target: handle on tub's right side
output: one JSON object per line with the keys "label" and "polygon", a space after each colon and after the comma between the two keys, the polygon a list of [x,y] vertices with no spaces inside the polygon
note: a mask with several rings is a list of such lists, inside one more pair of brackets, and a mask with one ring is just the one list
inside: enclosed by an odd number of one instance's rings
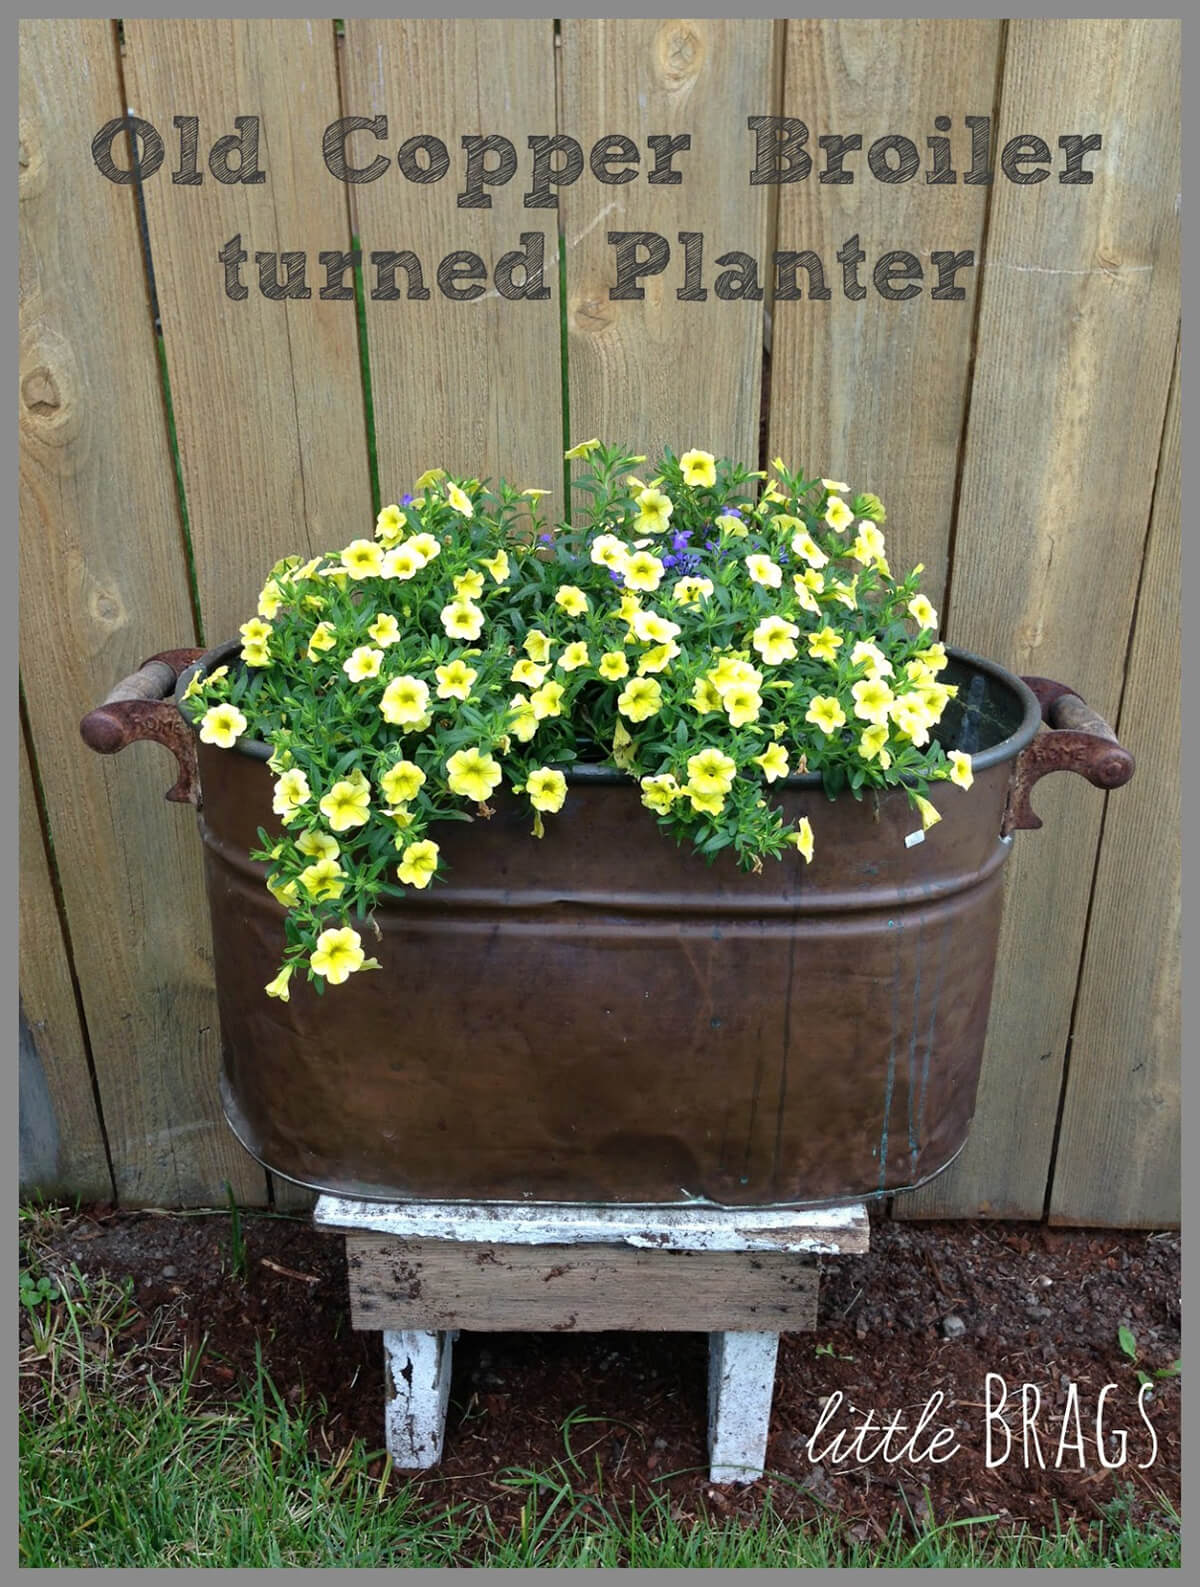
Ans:
{"label": "handle on tub's right side", "polygon": [[1041,703],[1043,720],[1052,731],[1038,734],[1017,758],[1010,784],[1008,801],[1001,829],[1002,837],[1021,829],[1039,829],[1043,823],[1033,810],[1029,799],[1032,788],[1041,777],[1060,770],[1074,771],[1099,788],[1117,788],[1130,780],[1134,771],[1134,757],[1117,739],[1114,730],[1086,702],[1067,686],[1046,678],[1028,676],[1023,679]]}
{"label": "handle on tub's right side", "polygon": [[143,662],[137,671],[116,685],[102,704],[86,714],[80,725],[81,735],[90,748],[101,754],[115,754],[139,738],[160,742],[174,753],[179,769],[176,782],[165,796],[168,800],[198,805],[200,796],[195,745],[192,730],[170,697],[180,673],[206,653],[198,648],[166,651]]}

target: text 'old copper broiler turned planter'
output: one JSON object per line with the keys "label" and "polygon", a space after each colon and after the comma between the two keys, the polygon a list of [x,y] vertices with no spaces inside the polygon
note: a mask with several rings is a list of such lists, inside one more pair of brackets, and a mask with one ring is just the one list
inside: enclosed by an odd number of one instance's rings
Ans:
{"label": "text 'old copper broiler turned planter'", "polygon": [[222,1093],[229,1123],[245,1147],[273,1172],[325,1191],[390,1199],[794,1205],[836,1202],[912,1187],[943,1169],[964,1146],[974,1106],[1001,920],[1003,870],[1015,829],[1041,825],[1029,804],[1030,786],[1049,771],[1071,768],[1103,788],[1128,781],[1134,764],[1106,724],[1066,688],[954,650],[947,678],[960,689],[937,729],[944,745],[973,755],[975,787],[934,789],[942,820],[925,834],[902,791],[828,802],[815,775],[776,785],[789,819],[808,813],[820,839],[811,868],[796,855],[747,875],[724,853],[710,866],[663,838],[627,777],[593,766],[571,771],[572,795],[539,842],[529,839],[527,810],[497,797],[494,816],[438,832],[450,880],[377,912],[381,968],[320,998],[297,978],[286,1005],[263,993],[281,957],[284,911],[264,887],[265,867],[249,860],[260,826],[277,832],[267,746],[243,741],[231,752],[201,744],[177,705],[191,673],[237,659],[237,641],[207,653],[175,651],[150,660],[83,721],[84,739],[103,753],[148,736],[171,746],[181,771],[168,797],[196,803],[203,840],[224,1058]]}

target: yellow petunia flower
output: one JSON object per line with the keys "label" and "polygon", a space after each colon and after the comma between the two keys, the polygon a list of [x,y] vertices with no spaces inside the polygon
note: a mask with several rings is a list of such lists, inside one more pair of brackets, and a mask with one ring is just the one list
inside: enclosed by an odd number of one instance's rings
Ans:
{"label": "yellow petunia flower", "polygon": [[673,598],[682,606],[699,606],[701,600],[709,597],[713,594],[714,586],[712,580],[705,577],[686,576],[676,581],[672,591]]}
{"label": "yellow petunia flower", "polygon": [[692,695],[689,703],[702,716],[722,709],[722,696],[709,677],[698,677],[694,682]]}
{"label": "yellow petunia flower", "polygon": [[667,670],[671,661],[680,654],[680,647],[671,639],[646,651],[639,660],[637,668],[638,676],[660,673]]}
{"label": "yellow petunia flower", "polygon": [[549,667],[545,664],[539,664],[526,657],[522,657],[517,660],[513,667],[510,675],[512,680],[533,688],[539,687],[544,681]]}
{"label": "yellow petunia flower", "polygon": [[853,647],[850,656],[851,665],[856,667],[865,663],[868,669],[867,677],[894,676],[894,670],[892,664],[876,644],[867,640],[858,640]]}
{"label": "yellow petunia flower", "polygon": [[536,663],[545,664],[549,662],[551,651],[551,640],[545,633],[538,629],[531,629],[526,635],[523,642],[523,647],[530,659]]}
{"label": "yellow petunia flower", "polygon": [[877,758],[882,769],[887,770],[891,763],[891,757],[886,747],[889,729],[886,723],[874,724],[865,729],[860,738],[857,752],[865,762]]}
{"label": "yellow petunia flower", "polygon": [[450,505],[464,518],[471,519],[474,515],[474,508],[469,496],[456,484],[452,482],[446,486],[447,499]]}
{"label": "yellow petunia flower", "polygon": [[350,927],[326,929],[318,937],[316,947],[309,960],[311,968],[333,985],[343,984],[351,974],[363,968],[368,963],[362,950],[360,935]]}
{"label": "yellow petunia flower", "polygon": [[335,783],[328,794],[320,800],[319,809],[327,819],[334,832],[341,832],[366,823],[369,818],[369,787],[346,778]]}
{"label": "yellow petunia flower", "polygon": [[854,515],[851,509],[841,497],[835,494],[830,496],[826,504],[825,521],[835,532],[843,532],[854,520]]}
{"label": "yellow petunia flower", "polygon": [[564,453],[564,460],[574,460],[586,458],[593,451],[598,449],[601,444],[598,439],[594,438],[588,441],[579,443]]}
{"label": "yellow petunia flower", "polygon": [[445,470],[441,468],[431,468],[422,473],[414,483],[414,493],[424,492],[446,477]]}
{"label": "yellow petunia flower", "polygon": [[201,719],[199,735],[201,741],[226,749],[232,748],[240,736],[247,730],[247,719],[240,710],[230,704],[220,704],[209,708]]}
{"label": "yellow petunia flower", "polygon": [[590,664],[587,642],[577,641],[566,646],[560,656],[557,664],[559,668],[565,672],[569,672]]}
{"label": "yellow petunia flower", "polygon": [[383,557],[380,570],[381,578],[406,581],[414,577],[426,564],[427,559],[415,547],[412,541],[406,541],[388,551]]}
{"label": "yellow petunia flower", "polygon": [[282,884],[276,876],[268,876],[266,883],[267,889],[278,902],[286,908],[296,907],[300,901],[296,883],[294,879]]}
{"label": "yellow petunia flower", "polygon": [[826,565],[829,559],[820,549],[807,530],[803,530],[792,537],[791,548],[794,554],[806,561],[812,568],[817,569]]}
{"label": "yellow petunia flower", "polygon": [[567,785],[564,773],[553,769],[544,767],[531,772],[526,781],[525,790],[534,809],[553,813],[561,810],[566,797]]}
{"label": "yellow petunia flower", "polygon": [[384,558],[384,549],[374,541],[359,538],[352,542],[341,552],[341,568],[352,578],[358,580],[368,577],[376,577],[381,574]]}
{"label": "yellow petunia flower", "polygon": [[768,664],[774,665],[796,658],[797,648],[794,642],[800,632],[798,626],[777,615],[772,615],[761,620],[751,634],[751,644]]}
{"label": "yellow petunia flower", "polygon": [[654,776],[646,776],[641,779],[642,804],[657,814],[662,815],[669,813],[674,803],[680,796],[682,791],[673,775],[668,773]]}
{"label": "yellow petunia flower", "polygon": [[846,721],[845,713],[836,697],[818,695],[813,698],[805,716],[805,720],[820,728],[826,735],[830,735],[842,727]]}
{"label": "yellow petunia flower", "polygon": [[283,594],[278,584],[273,580],[268,580],[259,596],[257,610],[259,616],[268,620],[273,620],[283,602]]}
{"label": "yellow petunia flower", "polygon": [[574,585],[568,584],[559,587],[554,596],[555,601],[568,615],[577,616],[585,614],[589,608],[588,598],[581,589]]}
{"label": "yellow petunia flower", "polygon": [[774,740],[763,753],[752,759],[761,766],[768,783],[787,776],[789,767],[785,746]]}
{"label": "yellow petunia flower", "polygon": [[345,874],[335,859],[323,857],[307,867],[300,873],[299,883],[314,901],[323,902],[340,898],[345,890]]}
{"label": "yellow petunia flower", "polygon": [[401,636],[397,619],[390,613],[379,613],[366,632],[381,646],[387,647],[399,641]]}
{"label": "yellow petunia flower", "polygon": [[427,780],[425,772],[414,762],[404,759],[397,762],[384,773],[379,782],[381,790],[390,805],[398,806],[406,804],[415,798]]}
{"label": "yellow petunia flower", "polygon": [[427,532],[420,532],[405,543],[427,563],[433,561],[441,552],[441,544],[435,536]]}
{"label": "yellow petunia flower", "polygon": [[509,559],[505,550],[501,549],[491,557],[480,558],[481,564],[491,575],[497,584],[504,583],[510,576],[511,571]]}
{"label": "yellow petunia flower", "polygon": [[862,680],[853,684],[851,690],[855,702],[854,713],[856,717],[873,725],[886,727],[889,717],[889,711],[894,699],[893,692],[882,678],[875,677]]}
{"label": "yellow petunia flower", "polygon": [[564,686],[556,681],[550,680],[531,692],[529,701],[536,717],[540,720],[561,715],[561,704],[564,692]]}
{"label": "yellow petunia flower", "polygon": [[831,664],[836,664],[838,651],[844,643],[844,636],[827,625],[824,628],[809,635],[808,640],[809,653],[812,658],[825,660]]}
{"label": "yellow petunia flower", "polygon": [[850,489],[849,483],[840,482],[830,479],[822,479],[821,484],[826,491],[833,492],[843,492]]}
{"label": "yellow petunia flower", "polygon": [[685,483],[694,487],[710,488],[716,483],[715,457],[711,454],[701,450],[691,450],[683,454],[679,461]]}
{"label": "yellow petunia flower", "polygon": [[475,600],[482,596],[484,588],[484,579],[482,574],[476,570],[471,570],[455,577],[453,581],[453,586],[456,596],[465,600]]}
{"label": "yellow petunia flower", "polygon": [[413,725],[419,723],[426,712],[429,699],[428,685],[412,675],[401,675],[390,682],[385,689],[380,701],[379,709],[385,720],[395,725]]}
{"label": "yellow petunia flower", "polygon": [[484,613],[469,600],[458,599],[441,608],[440,619],[444,630],[448,637],[471,640],[477,639],[481,634],[484,624]]}
{"label": "yellow petunia flower", "polygon": [[398,504],[391,504],[381,509],[376,519],[376,537],[386,549],[395,546],[402,537],[405,529],[405,521],[403,513]]}
{"label": "yellow petunia flower", "polygon": [[628,675],[629,669],[628,661],[623,652],[612,651],[602,654],[598,666],[599,675],[608,681],[617,681]]}
{"label": "yellow petunia flower", "polygon": [[483,804],[501,781],[502,773],[500,767],[491,754],[483,752],[477,745],[451,755],[446,763],[449,790],[453,793],[469,799],[478,804]]}
{"label": "yellow petunia flower", "polygon": [[661,561],[646,551],[638,551],[628,557],[623,570],[623,574],[626,584],[632,589],[647,592],[654,592],[660,585],[665,568]]}
{"label": "yellow petunia flower", "polygon": [[467,700],[472,686],[478,675],[476,670],[470,667],[460,658],[434,668],[438,683],[435,693],[439,699],[449,699],[453,698],[463,701]]}
{"label": "yellow petunia flower", "polygon": [[682,792],[689,800],[694,810],[712,815],[720,814],[725,802],[724,791],[706,790],[690,782],[683,787]]}
{"label": "yellow petunia flower", "polygon": [[782,568],[765,554],[752,554],[746,558],[745,565],[750,578],[754,582],[765,587],[778,588],[782,585]]}
{"label": "yellow petunia flower", "polygon": [[320,830],[310,830],[301,834],[297,841],[297,846],[300,852],[313,859],[331,858],[336,859],[341,851],[335,838],[330,834]]}
{"label": "yellow petunia flower", "polygon": [[638,509],[633,525],[635,534],[661,534],[668,528],[674,505],[669,496],[650,486],[640,491],[635,498]]}
{"label": "yellow petunia flower", "polygon": [[595,564],[605,566],[617,572],[623,571],[629,554],[627,546],[618,538],[610,534],[600,534],[592,543],[590,550],[590,560]]}
{"label": "yellow petunia flower", "polygon": [[273,811],[283,817],[285,823],[306,803],[311,799],[311,791],[306,774],[299,768],[285,771],[274,784]]}
{"label": "yellow petunia flower", "polygon": [[948,757],[951,767],[950,780],[965,790],[972,786],[973,780],[972,757],[963,751],[950,751]]}
{"label": "yellow petunia flower", "polygon": [[721,698],[722,706],[734,728],[756,722],[762,705],[762,699],[758,692],[746,685],[736,685],[724,691]]}
{"label": "yellow petunia flower", "polygon": [[617,699],[617,710],[631,721],[640,722],[657,714],[662,704],[662,689],[656,678],[640,677],[631,680]]}
{"label": "yellow petunia flower", "polygon": [[320,654],[334,648],[337,642],[336,632],[332,623],[323,620],[316,627],[310,636],[307,652],[307,659],[311,662],[317,661]]}
{"label": "yellow petunia flower", "polygon": [[942,819],[941,814],[929,800],[919,795],[913,795],[913,800],[921,816],[923,830],[927,830]]}
{"label": "yellow petunia flower", "polygon": [[378,676],[384,657],[382,650],[366,646],[358,646],[342,664],[343,670],[352,681],[364,681]]}
{"label": "yellow petunia flower", "polygon": [[919,593],[908,602],[907,609],[923,630],[937,628],[938,614],[926,596]]}
{"label": "yellow petunia flower", "polygon": [[532,739],[537,730],[540,719],[526,696],[519,693],[510,700],[510,718],[509,725],[512,732],[521,742],[527,742]]}
{"label": "yellow petunia flower", "polygon": [[285,1002],[290,1000],[289,982],[295,966],[288,965],[283,967],[278,974],[265,988],[267,995]]}
{"label": "yellow petunia flower", "polygon": [[797,831],[789,836],[788,840],[796,847],[807,863],[811,865],[814,849],[814,840],[810,821],[808,817],[802,817],[798,824]]}
{"label": "yellow petunia flower", "polygon": [[724,513],[717,516],[715,520],[716,526],[724,533],[733,538],[744,538],[748,533],[748,526],[743,519],[731,513]]}
{"label": "yellow petunia flower", "polygon": [[408,845],[403,849],[402,860],[397,873],[402,882],[417,889],[423,889],[428,886],[436,871],[440,851],[438,845],[431,840],[426,839]]}
{"label": "yellow petunia flower", "polygon": [[689,786],[703,793],[727,793],[731,789],[736,772],[736,763],[727,754],[711,746],[689,757],[687,764]]}

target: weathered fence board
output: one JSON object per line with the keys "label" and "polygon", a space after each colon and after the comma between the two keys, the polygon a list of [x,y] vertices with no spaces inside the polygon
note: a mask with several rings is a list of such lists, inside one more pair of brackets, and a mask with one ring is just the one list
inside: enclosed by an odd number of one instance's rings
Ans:
{"label": "weathered fence board", "polygon": [[1161,1227],[1180,1219],[1180,649],[1181,508],[1178,365],[1166,421],[1138,609],[1120,713],[1120,736],[1137,760],[1136,779],[1107,810],[1078,998],[1049,1213],[1052,1222]]}
{"label": "weathered fence board", "polygon": [[[354,299],[322,300],[326,276],[319,253],[351,250],[345,187],[325,170],[321,157],[323,129],[340,115],[334,32],[331,21],[126,20],[125,76],[132,109],[162,132],[168,150],[161,169],[144,183],[145,203],[204,628],[210,644],[231,637],[253,611],[268,568],[280,555],[337,549],[373,526]],[[235,117],[259,116],[259,183],[217,181],[206,165],[211,144],[235,131]],[[305,253],[307,300],[273,301],[262,295],[257,254]],[[178,156],[177,114],[198,117],[197,185],[175,186],[168,168]],[[248,257],[239,271],[245,299],[230,300],[219,252],[235,236]],[[268,283],[285,280],[285,262],[275,258],[276,275]]]}
{"label": "weathered fence board", "polygon": [[[653,455],[665,444],[679,452],[695,447],[757,463],[765,297],[724,300],[717,295],[718,259],[735,251],[758,260],[759,288],[770,253],[770,187],[749,185],[747,118],[772,110],[773,24],[765,20],[567,20],[563,20],[560,129],[584,146],[585,172],[560,198],[566,267],[570,430],[573,443],[595,436]],[[645,298],[611,301],[619,250],[607,239],[613,233],[648,232],[663,238],[671,252],[667,268],[635,286]],[[597,141],[617,133],[632,141],[640,152],[637,166],[615,162],[611,171],[634,170],[634,180],[606,185],[591,174],[591,152]],[[691,136],[673,161],[678,183],[650,180],[658,162],[648,138]],[[703,261],[696,286],[704,300],[684,300],[686,251],[680,232],[702,238]]]}
{"label": "weathered fence board", "polygon": [[[1000,143],[1043,119],[1049,105],[1064,132],[1109,129],[1093,185],[1001,183],[994,193],[949,605],[949,639],[1012,669],[1067,681],[1110,721],[1118,706],[1178,324],[1178,23],[1169,20],[1061,21],[1010,21],[999,127]],[[1045,829],[1016,836],[978,1109],[979,1127],[957,1164],[926,1188],[896,1203],[903,1214],[1042,1216],[1104,796],[1072,776],[1043,782],[1033,800]]]}
{"label": "weathered fence board", "polygon": [[[37,1133],[45,1143],[28,1177],[22,1163],[22,1188],[49,1193],[62,1190],[91,1199],[108,1200],[114,1191],[89,1072],[85,1040],[78,1015],[66,945],[63,938],[39,821],[32,774],[22,734],[19,746],[19,975],[23,1021],[27,1027],[32,1048],[30,1062],[40,1074],[51,1117]],[[24,1145],[27,1077],[23,1061],[21,1080],[22,1141]]]}
{"label": "weathered fence board", "polygon": [[161,798],[171,776],[159,750],[101,760],[83,745],[76,724],[149,650],[189,641],[193,623],[133,191],[101,181],[80,152],[122,105],[113,32],[108,22],[25,22],[21,38],[20,265],[20,485],[21,669],[119,1195],[127,1203],[195,1204],[217,1199],[226,1178],[247,1202],[264,1198],[265,1178],[229,1138],[216,1099],[217,1021],[195,823]]}
{"label": "weathered fence board", "polygon": [[[805,122],[813,168],[808,177],[780,188],[778,249],[815,252],[821,260],[828,300],[812,300],[813,283],[803,267],[796,272],[803,299],[774,302],[769,456],[880,493],[888,509],[889,560],[899,575],[923,561],[923,586],[940,607],[947,571],[989,186],[968,182],[971,140],[965,117],[992,114],[1003,25],[996,20],[788,20],[783,113]],[[907,135],[920,152],[921,170],[905,183],[880,182],[868,169],[866,151],[877,136]],[[916,256],[923,272],[919,293],[901,301],[884,300],[872,277],[881,256],[898,248]],[[853,182],[821,182],[827,162],[817,138],[850,127],[861,130],[864,149],[848,153],[841,169]],[[934,299],[941,274],[932,256],[971,253],[976,262],[951,276],[962,300]],[[866,257],[856,273],[864,294],[857,302],[845,297],[838,252],[854,237]],[[925,137],[949,137],[955,182],[929,182],[934,162]],[[933,132],[938,116],[951,122],[946,132]],[[897,282],[890,290],[909,290],[915,282]]]}
{"label": "weathered fence board", "polygon": [[[392,163],[378,178],[354,184],[354,200],[366,271],[366,314],[381,494],[385,503],[396,500],[424,470],[436,466],[474,477],[506,477],[512,485],[551,491],[543,507],[553,521],[562,497],[561,362],[556,228],[552,211],[526,208],[529,135],[554,133],[554,39],[552,19],[347,20],[343,64],[347,113],[366,118],[387,117],[387,135],[380,141],[360,130],[346,146],[358,169],[381,156]],[[464,138],[492,135],[510,139],[519,163],[505,185],[482,186],[479,207],[459,203],[467,192]],[[450,163],[441,180],[409,180],[396,168],[401,145],[419,134],[441,139]],[[505,256],[524,251],[522,235],[544,235],[541,272],[515,267],[505,289],[544,292],[541,298],[505,299],[495,275]],[[385,297],[373,253],[413,253],[420,262],[422,299],[411,298],[416,279],[402,267],[395,268],[395,296]],[[487,270],[485,282],[442,265],[454,253],[474,253]],[[478,294],[455,302],[443,289],[443,282],[454,294]]]}

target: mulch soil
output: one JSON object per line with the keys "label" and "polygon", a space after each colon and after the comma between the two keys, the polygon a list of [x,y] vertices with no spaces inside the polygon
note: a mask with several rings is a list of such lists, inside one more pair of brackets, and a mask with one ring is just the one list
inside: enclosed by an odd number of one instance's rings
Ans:
{"label": "mulch soil", "polygon": [[[1180,1380],[1162,1378],[1139,1414],[1137,1370],[1168,1368],[1180,1354],[1180,1239],[1176,1233],[1052,1229],[1027,1223],[900,1223],[873,1214],[870,1254],[825,1262],[817,1330],[781,1337],[766,1477],[745,1487],[715,1488],[708,1482],[706,1440],[707,1339],[701,1334],[463,1334],[456,1345],[444,1458],[439,1468],[411,1479],[431,1509],[473,1500],[487,1505],[499,1527],[516,1522],[530,1489],[512,1473],[565,1470],[578,1494],[596,1493],[610,1511],[665,1491],[677,1515],[754,1516],[769,1489],[777,1513],[799,1520],[826,1513],[869,1542],[899,1514],[909,1524],[987,1515],[1039,1529],[1075,1518],[1085,1526],[1122,1492],[1138,1517],[1157,1512],[1159,1494],[1180,1502]],[[208,1401],[232,1397],[254,1372],[256,1345],[280,1393],[291,1403],[323,1403],[311,1433],[318,1453],[331,1458],[355,1436],[382,1452],[383,1367],[380,1335],[351,1330],[343,1239],[298,1220],[243,1215],[247,1276],[232,1277],[229,1218],[90,1209],[64,1220],[48,1261],[132,1281],[139,1317],[129,1328],[132,1349],[157,1308],[179,1352],[202,1350],[194,1392]],[[935,1395],[940,1395],[921,1437],[905,1451],[902,1429],[880,1450],[880,1430],[897,1412],[910,1433]],[[988,1465],[986,1403],[990,1373],[993,1404],[1003,1383],[1012,1448],[995,1419]],[[1035,1441],[1023,1448],[1019,1402],[1040,1395]],[[1108,1384],[1101,1434],[1114,1469],[1104,1468],[1097,1442],[1098,1397]],[[939,1427],[953,1428],[939,1446],[942,1462],[919,1457]],[[1119,1347],[1122,1326],[1137,1339],[1137,1366]],[[875,1415],[856,1452],[848,1447],[868,1411]]]}

